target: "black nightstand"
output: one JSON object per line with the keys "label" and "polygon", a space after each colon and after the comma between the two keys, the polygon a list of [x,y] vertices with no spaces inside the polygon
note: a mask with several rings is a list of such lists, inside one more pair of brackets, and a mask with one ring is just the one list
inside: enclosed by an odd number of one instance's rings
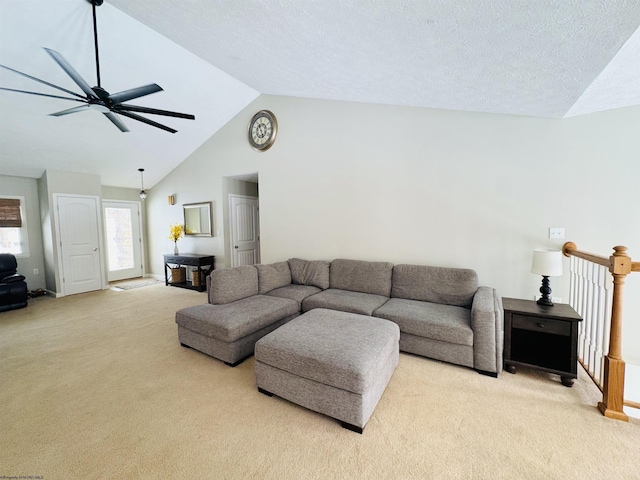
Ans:
{"label": "black nightstand", "polygon": [[516,373],[516,366],[525,366],[560,375],[563,385],[570,387],[577,377],[577,348],[578,324],[582,319],[569,304],[556,304],[551,307],[538,305],[535,301],[509,298],[503,298],[504,316],[504,368],[511,373]]}

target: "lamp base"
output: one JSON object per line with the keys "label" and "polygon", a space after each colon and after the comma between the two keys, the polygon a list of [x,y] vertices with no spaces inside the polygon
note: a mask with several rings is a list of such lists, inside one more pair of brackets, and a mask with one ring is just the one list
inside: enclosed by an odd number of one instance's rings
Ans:
{"label": "lamp base", "polygon": [[547,300],[541,297],[542,298],[538,299],[536,303],[540,305],[547,306],[554,306],[554,304],[551,300]]}
{"label": "lamp base", "polygon": [[550,287],[550,281],[548,276],[543,276],[541,289],[539,290],[542,295],[536,303],[543,306],[554,306],[551,295],[552,291]]}

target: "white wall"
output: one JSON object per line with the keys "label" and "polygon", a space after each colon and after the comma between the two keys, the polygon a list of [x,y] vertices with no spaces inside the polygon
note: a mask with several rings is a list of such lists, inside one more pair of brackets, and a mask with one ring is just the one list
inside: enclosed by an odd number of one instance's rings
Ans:
{"label": "white wall", "polygon": [[[261,96],[151,190],[148,201],[151,271],[162,275],[162,254],[171,250],[167,225],[181,220],[180,204],[213,200],[216,230],[221,234],[222,177],[259,171],[262,260],[265,264],[295,256],[312,259],[348,258],[472,268],[477,270],[481,284],[495,287],[502,296],[533,298],[540,286],[540,277],[529,273],[533,248],[560,248],[565,241],[573,241],[581,249],[608,256],[614,245],[628,245],[631,256],[640,261],[640,190],[636,187],[640,174],[640,106],[567,119],[548,119],[434,110],[270,96]],[[623,351],[626,362],[640,364],[640,279],[628,279]],[[246,139],[247,124],[254,113],[264,107],[276,113],[279,125],[278,139],[268,152],[253,152]],[[216,254],[217,266],[227,265],[223,235],[208,239],[181,239],[181,251]],[[553,294],[568,302],[569,275],[552,279]],[[565,240],[548,240],[548,227],[565,227]],[[165,196],[176,193],[178,205],[168,207]]]}
{"label": "white wall", "polygon": [[[24,276],[29,290],[45,288],[45,268],[42,235],[39,209],[37,179],[0,175],[0,195],[24,196],[25,200],[25,219],[27,227],[29,248],[29,256],[17,256],[18,272]],[[34,269],[38,271],[38,275],[34,274]]]}
{"label": "white wall", "polygon": [[[19,273],[25,276],[29,290],[47,288],[54,293],[60,293],[59,279],[56,273],[57,255],[54,245],[53,216],[51,206],[53,193],[69,193],[87,195],[100,195],[105,199],[136,201],[140,202],[137,189],[101,186],[99,176],[49,170],[39,179],[0,175],[0,194],[24,196],[29,243],[29,257],[17,257]],[[144,203],[141,210],[143,228],[146,223]],[[38,270],[38,275],[33,273],[34,268]],[[143,241],[146,236],[143,232]]]}
{"label": "white wall", "polygon": [[[56,231],[54,209],[55,203],[53,199],[53,194],[68,194],[94,196],[100,197],[102,188],[100,184],[100,177],[96,175],[53,170],[47,170],[38,181],[38,191],[43,234],[43,245],[45,261],[46,279],[46,289],[56,295],[62,293],[62,275],[58,260],[58,246],[59,238]],[[103,285],[106,284],[107,279],[105,270],[103,268]],[[102,263],[104,267],[105,262],[103,257]]]}

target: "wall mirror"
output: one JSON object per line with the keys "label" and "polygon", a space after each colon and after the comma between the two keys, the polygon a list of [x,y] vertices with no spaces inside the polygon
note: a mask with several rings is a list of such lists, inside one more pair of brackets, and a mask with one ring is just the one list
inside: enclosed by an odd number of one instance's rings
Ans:
{"label": "wall mirror", "polygon": [[203,203],[184,204],[183,207],[184,215],[185,235],[198,236],[212,236],[212,217],[211,212],[212,202],[201,202]]}

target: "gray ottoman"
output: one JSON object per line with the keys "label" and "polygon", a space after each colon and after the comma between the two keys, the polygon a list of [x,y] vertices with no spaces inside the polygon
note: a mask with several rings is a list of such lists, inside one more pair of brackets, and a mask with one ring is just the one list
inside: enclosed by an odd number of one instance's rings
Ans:
{"label": "gray ottoman", "polygon": [[343,427],[361,433],[374,410],[398,363],[399,353],[399,326],[387,320],[355,314],[324,309],[314,309],[296,318],[260,339],[255,346],[255,365],[256,381],[259,391],[270,396],[274,394],[309,409],[340,420]]}

